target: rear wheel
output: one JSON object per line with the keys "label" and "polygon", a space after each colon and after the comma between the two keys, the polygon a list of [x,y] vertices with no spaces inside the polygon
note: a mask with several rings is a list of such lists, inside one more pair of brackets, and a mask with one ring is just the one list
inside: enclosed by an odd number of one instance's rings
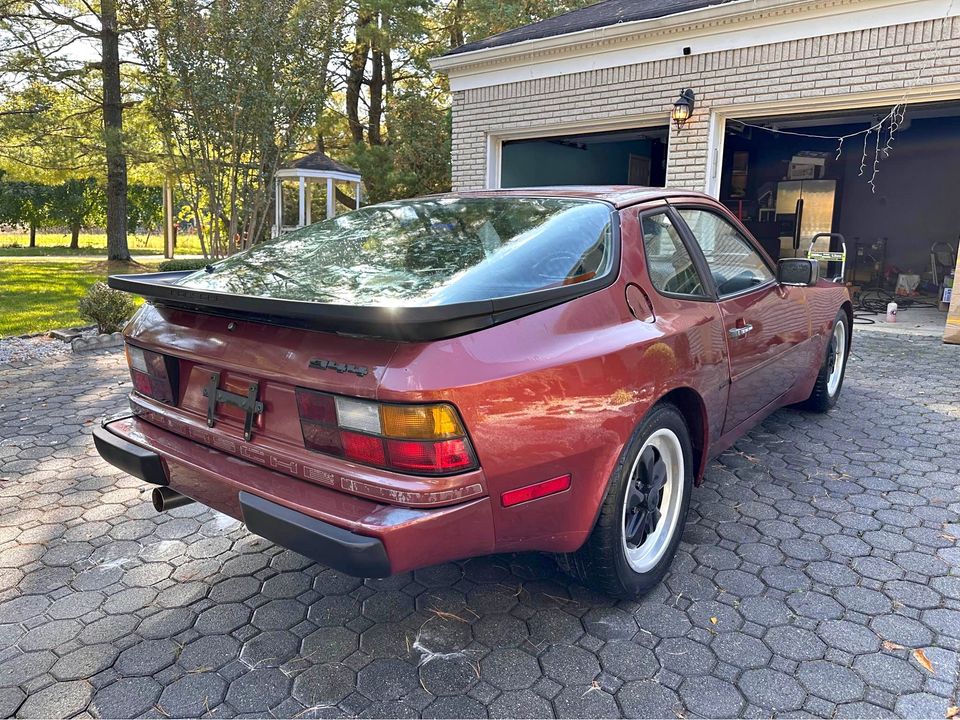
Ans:
{"label": "rear wheel", "polygon": [[686,518],[692,486],[693,468],[692,450],[688,429],[681,413],[673,405],[663,404],[655,407],[635,431],[613,474],[595,528],[585,544],[577,553],[565,557],[562,563],[570,573],[601,591],[618,597],[635,598],[656,586],[664,576],[676,552]]}
{"label": "rear wheel", "polygon": [[826,412],[835,405],[842,387],[849,350],[850,333],[849,324],[849,319],[845,311],[840,310],[836,318],[824,360],[819,372],[814,388],[809,398],[801,404],[802,408],[816,412]]}

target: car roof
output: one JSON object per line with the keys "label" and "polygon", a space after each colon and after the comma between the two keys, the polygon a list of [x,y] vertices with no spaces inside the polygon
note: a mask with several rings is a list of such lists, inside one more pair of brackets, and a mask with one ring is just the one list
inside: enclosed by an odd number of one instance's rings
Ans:
{"label": "car roof", "polygon": [[688,190],[653,187],[622,185],[585,185],[581,186],[553,186],[459,191],[443,194],[447,197],[555,197],[600,200],[611,204],[618,208],[659,199],[690,198],[704,199],[715,203],[715,199],[703,193]]}

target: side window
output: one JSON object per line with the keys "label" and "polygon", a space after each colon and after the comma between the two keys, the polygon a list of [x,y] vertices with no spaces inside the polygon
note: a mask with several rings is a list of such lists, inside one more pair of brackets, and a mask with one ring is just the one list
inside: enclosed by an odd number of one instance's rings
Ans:
{"label": "side window", "polygon": [[774,275],[752,245],[732,224],[716,213],[706,210],[687,208],[677,210],[700,245],[720,296],[735,294],[774,280]]}
{"label": "side window", "polygon": [[661,292],[697,296],[705,296],[701,280],[690,256],[670,218],[664,212],[641,216],[641,226],[649,276],[654,287]]}

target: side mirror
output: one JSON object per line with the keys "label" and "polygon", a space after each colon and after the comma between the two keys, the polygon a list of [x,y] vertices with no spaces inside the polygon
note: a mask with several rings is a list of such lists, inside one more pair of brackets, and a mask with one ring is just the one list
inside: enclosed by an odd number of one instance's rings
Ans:
{"label": "side mirror", "polygon": [[777,276],[778,284],[792,286],[815,286],[819,279],[819,262],[813,259],[801,258],[783,258],[778,261]]}

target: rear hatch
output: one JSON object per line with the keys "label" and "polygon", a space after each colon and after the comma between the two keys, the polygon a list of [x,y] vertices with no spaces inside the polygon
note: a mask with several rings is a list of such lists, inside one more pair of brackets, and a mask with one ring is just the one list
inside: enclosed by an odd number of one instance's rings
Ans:
{"label": "rear hatch", "polygon": [[[143,295],[152,302],[142,308],[125,332],[130,346],[162,355],[166,360],[134,351],[132,363],[144,366],[142,377],[134,373],[133,407],[148,420],[204,444],[281,469],[305,466],[311,432],[315,450],[323,453],[325,424],[334,423],[342,456],[380,468],[397,469],[401,459],[410,474],[449,474],[477,467],[465,430],[452,407],[422,406],[417,412],[349,400],[376,400],[379,383],[401,341],[441,339],[477,330],[604,288],[615,279],[619,258],[617,214],[606,202],[552,197],[447,197],[379,204],[301,229],[192,273],[111,276],[109,285]],[[176,386],[165,403],[161,380],[150,375],[151,367]],[[389,423],[410,429],[407,435],[386,432]],[[353,426],[341,422],[349,414]]]}

